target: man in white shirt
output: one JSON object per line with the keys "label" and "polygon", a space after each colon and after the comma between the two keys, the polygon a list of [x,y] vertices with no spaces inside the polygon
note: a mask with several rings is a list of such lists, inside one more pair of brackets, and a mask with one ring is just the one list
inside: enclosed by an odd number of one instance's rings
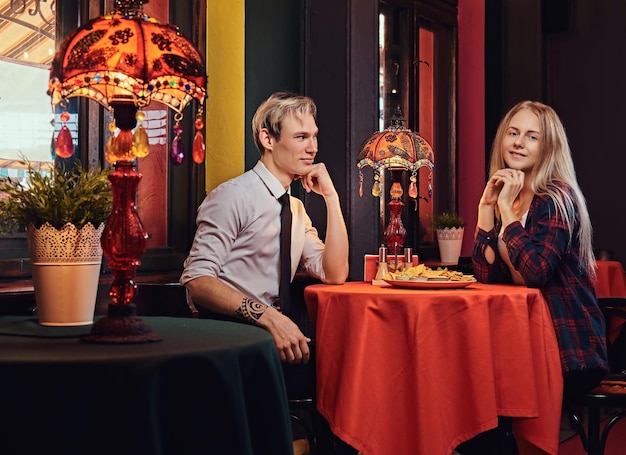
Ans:
{"label": "man in white shirt", "polygon": [[348,238],[337,192],[324,164],[313,162],[318,150],[316,117],[316,106],[311,98],[280,92],[272,95],[259,106],[252,123],[255,142],[261,154],[260,160],[253,169],[220,185],[207,196],[198,210],[196,234],[180,282],[187,287],[194,303],[211,311],[238,318],[265,328],[272,335],[281,360],[287,363],[308,363],[310,356],[309,339],[290,318],[281,312],[278,297],[280,275],[279,244],[281,204],[278,200],[290,187],[293,180],[299,179],[307,192],[313,191],[324,198],[327,209],[326,239],[323,243],[299,199],[290,196],[292,218],[291,243],[291,280],[300,264],[312,277],[330,284],[343,284],[348,277]]}

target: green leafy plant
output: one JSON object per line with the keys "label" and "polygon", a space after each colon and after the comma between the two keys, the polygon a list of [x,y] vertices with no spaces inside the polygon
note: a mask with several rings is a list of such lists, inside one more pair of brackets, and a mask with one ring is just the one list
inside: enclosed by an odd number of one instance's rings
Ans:
{"label": "green leafy plant", "polygon": [[455,212],[444,212],[435,216],[430,219],[430,224],[433,229],[458,228],[465,227],[465,221]]}
{"label": "green leafy plant", "polygon": [[59,166],[55,166],[48,172],[40,172],[32,168],[30,162],[22,161],[27,166],[25,182],[10,178],[0,178],[0,217],[13,220],[23,227],[33,224],[37,229],[47,222],[58,229],[70,222],[80,229],[90,222],[96,227],[108,219],[112,208],[112,194],[107,169],[84,169],[78,161],[72,168],[67,170]]}

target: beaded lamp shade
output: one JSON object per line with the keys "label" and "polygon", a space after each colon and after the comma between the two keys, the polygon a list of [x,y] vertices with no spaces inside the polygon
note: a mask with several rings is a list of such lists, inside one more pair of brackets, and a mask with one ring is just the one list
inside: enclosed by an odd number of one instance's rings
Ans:
{"label": "beaded lamp shade", "polygon": [[359,194],[363,194],[362,185],[363,181],[362,168],[368,166],[374,168],[374,184],[372,190],[372,196],[379,196],[381,192],[379,180],[381,170],[385,169],[411,171],[409,190],[409,197],[418,198],[418,192],[416,183],[418,168],[425,167],[430,168],[428,192],[430,197],[432,191],[432,171],[434,167],[434,154],[431,146],[423,137],[404,126],[404,119],[399,107],[385,130],[374,133],[364,144],[358,156],[357,166],[359,170],[360,182]]}
{"label": "beaded lamp shade", "polygon": [[[432,197],[432,171],[434,167],[434,154],[431,146],[423,137],[404,126],[404,119],[399,107],[391,119],[390,125],[384,130],[374,133],[364,144],[358,156],[357,166],[359,170],[359,195],[363,196],[363,179],[362,168],[368,166],[374,168],[374,181],[371,192],[373,196],[380,197],[382,193],[381,183],[382,173],[385,169],[392,171],[410,171],[408,194],[412,199],[417,199],[419,195],[417,184],[417,172],[422,167],[429,168],[428,195]],[[394,181],[389,189],[391,198],[388,204],[390,215],[390,221],[384,232],[385,241],[390,251],[397,254],[404,244],[406,232],[401,220],[401,211],[404,205],[401,199],[404,191],[400,182]]]}
{"label": "beaded lamp shade", "polygon": [[[206,74],[204,62],[199,52],[179,31],[175,26],[163,24],[143,14],[142,5],[148,2],[139,0],[131,1],[116,1],[116,12],[93,19],[70,34],[62,43],[52,63],[50,72],[49,93],[53,104],[63,104],[67,98],[79,96],[95,100],[111,111],[117,104],[131,104],[140,109],[153,101],[164,104],[176,112],[171,157],[174,164],[181,164],[183,157],[180,141],[182,112],[191,100],[196,100],[200,105],[196,118],[196,130],[200,135],[194,143],[194,162],[201,163],[204,159],[204,141],[201,134],[203,127],[203,104],[206,97]],[[109,162],[143,157],[149,152],[148,145],[127,150],[123,147],[107,148],[106,158]],[[57,155],[65,159],[71,150],[57,146]],[[136,120],[143,121],[142,113],[138,111]],[[140,128],[139,135],[144,136]]]}
{"label": "beaded lamp shade", "polygon": [[[146,249],[147,234],[143,228],[136,209],[137,188],[142,176],[136,169],[137,158],[145,157],[150,151],[148,136],[142,125],[145,115],[142,109],[152,101],[164,104],[176,112],[170,154],[172,164],[181,164],[184,157],[181,140],[182,128],[180,124],[183,109],[194,99],[199,106],[195,122],[196,133],[193,143],[193,161],[201,164],[205,158],[203,107],[206,96],[206,75],[204,62],[196,48],[173,25],[161,24],[143,14],[143,5],[148,0],[115,0],[115,12],[93,19],[70,34],[62,43],[52,63],[48,91],[53,105],[65,106],[68,98],[80,96],[95,100],[110,111],[115,119],[109,126],[110,135],[104,150],[106,160],[114,165],[114,170],[109,173],[113,195],[113,208],[102,235],[102,249],[112,273],[112,280],[107,317],[101,318],[93,325],[91,333],[82,337],[82,341],[96,343],[141,343],[159,341],[160,337],[152,332],[147,323],[137,316],[133,301],[138,291],[134,278],[135,271],[141,264],[139,259]],[[56,140],[54,149],[57,157],[68,158],[74,154],[73,140],[67,127],[63,125]],[[66,110],[59,116],[63,124],[69,120],[69,114]]]}

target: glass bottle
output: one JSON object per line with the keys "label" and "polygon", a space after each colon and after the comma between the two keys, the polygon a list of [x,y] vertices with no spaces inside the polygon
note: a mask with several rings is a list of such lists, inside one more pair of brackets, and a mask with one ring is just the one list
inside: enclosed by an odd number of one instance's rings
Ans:
{"label": "glass bottle", "polygon": [[379,253],[377,273],[376,272],[375,280],[382,280],[386,276],[388,272],[387,259],[387,249],[383,244],[379,249]]}
{"label": "glass bottle", "polygon": [[405,271],[412,267],[413,265],[413,257],[412,248],[408,247],[407,247],[405,248],[404,249],[404,269]]}

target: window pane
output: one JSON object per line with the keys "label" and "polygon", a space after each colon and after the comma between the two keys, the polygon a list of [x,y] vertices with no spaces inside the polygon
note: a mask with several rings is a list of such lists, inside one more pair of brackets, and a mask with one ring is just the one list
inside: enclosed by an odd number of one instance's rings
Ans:
{"label": "window pane", "polygon": [[55,52],[55,22],[54,1],[0,0],[0,166],[3,175],[17,175],[15,169],[20,167],[15,161],[23,156],[34,162],[51,162],[51,145],[53,130],[53,116],[48,95],[46,94],[49,75],[49,67]]}

